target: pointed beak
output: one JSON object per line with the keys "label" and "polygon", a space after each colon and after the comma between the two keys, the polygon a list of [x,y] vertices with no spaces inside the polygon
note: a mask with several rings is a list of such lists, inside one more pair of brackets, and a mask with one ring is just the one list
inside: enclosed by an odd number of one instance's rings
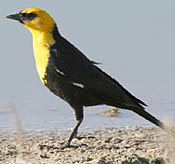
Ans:
{"label": "pointed beak", "polygon": [[16,14],[14,14],[6,16],[6,18],[13,19],[13,20],[17,20],[22,23],[23,23],[23,18],[22,14],[18,13]]}

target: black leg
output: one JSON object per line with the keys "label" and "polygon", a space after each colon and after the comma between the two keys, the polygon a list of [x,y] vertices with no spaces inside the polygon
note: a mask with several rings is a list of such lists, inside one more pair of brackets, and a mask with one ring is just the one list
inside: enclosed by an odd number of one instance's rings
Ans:
{"label": "black leg", "polygon": [[75,147],[77,146],[72,146],[71,143],[72,139],[77,136],[78,129],[83,120],[83,108],[84,107],[80,106],[71,105],[75,112],[75,116],[76,116],[77,123],[67,142],[64,146],[61,147],[62,149],[70,147]]}
{"label": "black leg", "polygon": [[62,149],[70,147],[78,147],[76,146],[71,146],[70,144],[73,138],[76,137],[78,130],[79,127],[82,121],[83,120],[79,120],[76,125],[74,129],[73,130],[73,131],[70,136],[67,142],[64,146],[61,147]]}

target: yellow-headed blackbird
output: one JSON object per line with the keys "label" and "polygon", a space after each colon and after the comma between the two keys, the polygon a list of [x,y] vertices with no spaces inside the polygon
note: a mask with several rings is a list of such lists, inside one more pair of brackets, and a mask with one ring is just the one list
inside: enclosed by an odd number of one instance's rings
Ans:
{"label": "yellow-headed blackbird", "polygon": [[147,112],[146,113],[145,108],[146,104],[142,101],[135,97],[130,93],[123,87],[114,79],[97,67],[97,63],[90,60],[81,52],[61,35],[53,18],[45,11],[38,8],[28,8],[19,12],[19,13],[7,16],[7,18],[17,20],[25,26],[32,33],[33,39],[33,46],[36,65],[37,70],[40,78],[43,84],[52,92],[70,104],[70,106],[74,109],[77,123],[65,146],[63,147],[69,147],[72,140],[77,134],[78,129],[83,119],[83,106],[92,106],[102,104],[104,104],[124,109],[130,110],[136,113],[158,126],[167,131],[169,131],[167,127],[165,128],[164,124]]}

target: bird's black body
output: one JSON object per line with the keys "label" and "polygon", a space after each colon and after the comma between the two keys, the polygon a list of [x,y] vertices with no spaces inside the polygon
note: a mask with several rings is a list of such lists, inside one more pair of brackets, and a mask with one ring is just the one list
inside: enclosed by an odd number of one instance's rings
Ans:
{"label": "bird's black body", "polygon": [[[75,47],[60,35],[55,25],[53,32],[54,39],[58,41],[52,46],[50,48],[50,56],[45,78],[47,82],[46,85],[52,92],[66,101],[71,105],[89,106],[101,104],[105,104],[122,108],[127,109],[137,108],[144,109],[142,105],[146,105],[144,103],[133,96],[125,89],[115,80],[105,73],[99,68],[91,61],[85,56]],[[83,86],[78,86],[74,84],[82,85]]]}

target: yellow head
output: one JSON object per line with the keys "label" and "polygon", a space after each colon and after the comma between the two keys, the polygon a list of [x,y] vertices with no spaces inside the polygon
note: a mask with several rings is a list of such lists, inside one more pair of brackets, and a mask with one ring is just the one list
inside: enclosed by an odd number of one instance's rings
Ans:
{"label": "yellow head", "polygon": [[36,30],[42,32],[50,32],[53,28],[55,24],[55,23],[52,17],[45,11],[41,9],[37,8],[29,8],[25,9],[16,14],[10,15],[6,17],[12,19],[17,20],[22,23],[31,31]]}
{"label": "yellow head", "polygon": [[44,78],[46,73],[46,69],[48,64],[48,59],[50,55],[50,52],[49,47],[55,43],[55,41],[52,32],[56,26],[56,25],[52,17],[45,11],[38,8],[28,8],[26,9],[19,12],[19,13],[7,16],[7,18],[17,20],[21,23],[25,25],[24,26],[28,28],[32,34],[33,38],[33,45],[34,53],[36,64],[37,70],[40,77],[41,81],[45,84]]}

